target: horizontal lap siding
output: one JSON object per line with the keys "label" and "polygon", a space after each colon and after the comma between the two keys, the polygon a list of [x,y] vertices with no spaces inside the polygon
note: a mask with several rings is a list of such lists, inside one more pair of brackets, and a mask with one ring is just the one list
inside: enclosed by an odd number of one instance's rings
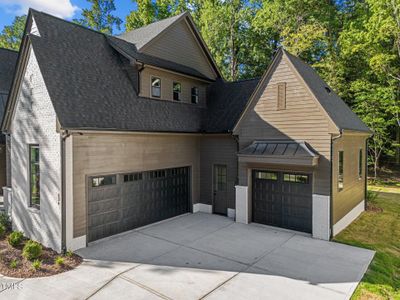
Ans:
{"label": "horizontal lap siding", "polygon": [[[365,161],[366,157],[365,148],[365,143],[366,137],[360,136],[348,135],[344,134],[341,138],[334,141],[333,148],[333,161],[332,165],[333,171],[332,183],[333,207],[333,224],[337,223],[342,218],[348,213],[358,204],[365,199]],[[338,176],[338,151],[342,150],[344,151],[344,183],[343,190],[339,191],[337,182]],[[363,150],[363,167],[362,178],[360,179],[358,175],[358,157],[360,148]]]}
{"label": "horizontal lap siding", "polygon": [[[320,155],[319,163],[318,167],[314,169],[314,193],[326,195],[330,195],[330,147],[331,137],[330,133],[332,125],[327,117],[311,94],[288,63],[287,59],[283,57],[272,75],[268,84],[257,103],[248,112],[240,124],[239,132],[240,150],[247,146],[253,141],[259,139],[285,139],[302,140],[308,142]],[[277,83],[286,82],[286,109],[282,110],[277,110]],[[248,175],[245,164],[240,167],[239,176],[240,184],[244,185],[248,184],[247,179]]]}
{"label": "horizontal lap siding", "polygon": [[230,136],[206,136],[201,139],[200,163],[201,163],[200,171],[201,177],[201,202],[210,205],[213,203],[213,165],[216,164],[227,165],[227,189],[228,193],[227,198],[229,208],[235,208],[235,185],[237,178],[237,142]]}
{"label": "horizontal lap siding", "polygon": [[192,169],[192,178],[191,182],[192,190],[192,202],[195,203],[199,202],[199,188],[200,166],[199,153],[200,143],[198,137],[182,135],[141,135],[119,134],[84,134],[83,136],[73,135],[73,153],[74,157],[73,168],[73,184],[74,188],[73,203],[73,212],[74,218],[73,223],[74,233],[74,237],[85,235],[87,223],[86,201],[86,176],[151,170],[178,167],[190,166]]}
{"label": "horizontal lap siding", "polygon": [[148,45],[143,50],[145,53],[165,59],[176,63],[190,67],[197,70],[208,78],[216,79],[216,75],[211,66],[203,51],[193,35],[187,24],[183,20],[173,25]]}

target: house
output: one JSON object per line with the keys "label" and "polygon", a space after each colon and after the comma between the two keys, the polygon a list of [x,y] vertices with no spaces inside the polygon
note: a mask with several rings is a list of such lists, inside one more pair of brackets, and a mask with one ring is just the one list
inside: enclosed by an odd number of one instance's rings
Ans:
{"label": "house", "polygon": [[225,82],[189,13],[184,13],[114,37],[100,33],[35,10],[30,10],[16,70],[1,129],[10,135],[11,153],[11,191],[7,196],[12,202],[11,214],[14,228],[56,250],[80,248],[95,240],[186,213],[199,212],[222,214],[243,223],[254,222],[308,233],[314,237],[327,240],[344,228],[364,210],[366,179],[366,140],[371,132],[311,67],[282,49],[277,52],[271,64],[261,79]]}
{"label": "house", "polygon": [[[0,48],[0,121],[3,117],[8,95],[11,85],[18,56],[18,52],[8,49]],[[11,177],[6,175],[6,169],[11,169],[6,167],[6,137],[2,134],[0,134],[0,187],[3,187],[10,184],[7,180]],[[3,195],[3,190],[0,188],[0,194]]]}

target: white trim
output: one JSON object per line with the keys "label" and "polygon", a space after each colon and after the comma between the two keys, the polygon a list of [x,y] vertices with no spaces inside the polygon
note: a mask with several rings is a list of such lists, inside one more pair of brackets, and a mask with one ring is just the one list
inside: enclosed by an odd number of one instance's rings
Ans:
{"label": "white trim", "polygon": [[239,185],[235,186],[235,188],[236,192],[235,193],[235,203],[236,211],[235,209],[236,218],[236,222],[240,223],[249,224],[250,222],[250,218],[249,209],[250,205],[249,201],[248,188],[247,186],[238,186]]}
{"label": "white trim", "polygon": [[212,205],[200,203],[197,203],[193,205],[193,213],[201,212],[208,213],[212,214]]}
{"label": "white trim", "polygon": [[365,209],[365,199],[358,204],[348,213],[340,220],[335,224],[333,226],[333,236],[337,235],[339,233],[343,230],[355,220]]}
{"label": "white trim", "polygon": [[316,194],[312,194],[312,234],[313,238],[325,240],[330,240],[330,196]]}
{"label": "white trim", "polygon": [[235,209],[227,208],[227,214],[228,218],[235,219],[236,210]]}

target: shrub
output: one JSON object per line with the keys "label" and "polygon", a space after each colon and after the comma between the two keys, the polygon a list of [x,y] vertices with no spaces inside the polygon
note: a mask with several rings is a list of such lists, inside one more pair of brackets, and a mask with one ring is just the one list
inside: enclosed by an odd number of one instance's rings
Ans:
{"label": "shrub", "polygon": [[73,255],[73,251],[69,250],[68,250],[65,255],[67,257],[72,257]]}
{"label": "shrub", "polygon": [[373,191],[368,190],[367,193],[367,201],[373,201],[371,202],[375,201],[378,196],[378,193],[377,193]]}
{"label": "shrub", "polygon": [[60,267],[63,266],[65,262],[63,257],[59,256],[57,256],[55,260],[55,264]]}
{"label": "shrub", "polygon": [[25,245],[23,249],[22,256],[29,260],[33,260],[39,258],[42,253],[42,246],[40,243],[30,240],[25,244]]}
{"label": "shrub", "polygon": [[2,212],[0,212],[0,225],[4,226],[6,231],[11,230],[11,222],[10,217],[6,214],[8,213]]}
{"label": "shrub", "polygon": [[4,225],[0,224],[0,238],[3,238],[4,237],[6,233],[6,229]]}
{"label": "shrub", "polygon": [[8,237],[8,242],[12,247],[16,247],[20,245],[21,245],[23,238],[24,237],[22,232],[17,231],[13,231]]}
{"label": "shrub", "polygon": [[17,259],[13,259],[10,263],[10,268],[14,269],[17,268],[17,267],[19,263]]}
{"label": "shrub", "polygon": [[41,267],[42,262],[38,259],[34,260],[32,263],[32,267],[35,271],[40,269]]}

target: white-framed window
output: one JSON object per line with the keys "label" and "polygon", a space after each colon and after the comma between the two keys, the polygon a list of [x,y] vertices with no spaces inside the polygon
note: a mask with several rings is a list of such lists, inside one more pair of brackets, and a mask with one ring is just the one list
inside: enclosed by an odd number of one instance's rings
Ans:
{"label": "white-framed window", "polygon": [[191,103],[196,104],[199,102],[199,91],[198,87],[192,87],[191,90]]}
{"label": "white-framed window", "polygon": [[173,82],[173,100],[178,101],[180,101],[181,89],[181,83],[177,82]]}
{"label": "white-framed window", "polygon": [[152,76],[151,79],[151,96],[156,98],[160,98],[161,96],[161,78]]}
{"label": "white-framed window", "polygon": [[339,151],[338,154],[338,179],[337,177],[338,185],[338,189],[339,191],[343,190],[344,186],[344,151]]}
{"label": "white-framed window", "polygon": [[35,144],[29,144],[29,171],[30,193],[30,207],[40,208],[40,154],[39,145]]}

